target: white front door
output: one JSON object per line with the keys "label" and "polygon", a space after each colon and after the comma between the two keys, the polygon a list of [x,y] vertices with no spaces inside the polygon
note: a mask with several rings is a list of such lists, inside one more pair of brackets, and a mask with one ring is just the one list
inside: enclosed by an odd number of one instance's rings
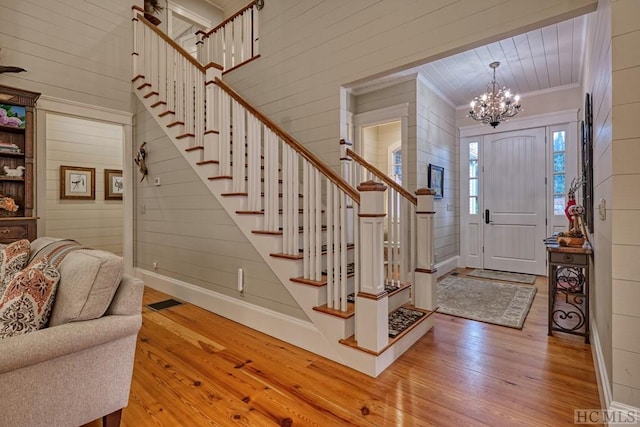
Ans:
{"label": "white front door", "polygon": [[545,128],[534,128],[525,130],[486,135],[483,142],[484,173],[483,178],[483,211],[484,268],[488,269],[545,275],[545,247],[542,240],[546,237],[545,156]]}

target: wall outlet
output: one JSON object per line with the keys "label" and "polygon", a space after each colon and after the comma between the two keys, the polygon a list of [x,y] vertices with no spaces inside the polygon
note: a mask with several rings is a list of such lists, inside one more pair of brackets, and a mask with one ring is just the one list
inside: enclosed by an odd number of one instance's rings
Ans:
{"label": "wall outlet", "polygon": [[447,203],[447,211],[453,211],[454,209],[454,207],[452,203]]}
{"label": "wall outlet", "polygon": [[155,260],[153,262],[153,269],[156,270],[158,269],[158,262],[159,261]]}

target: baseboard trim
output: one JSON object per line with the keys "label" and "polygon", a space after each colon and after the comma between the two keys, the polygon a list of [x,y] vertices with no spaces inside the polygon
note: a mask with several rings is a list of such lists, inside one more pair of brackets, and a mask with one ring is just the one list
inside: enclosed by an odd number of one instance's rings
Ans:
{"label": "baseboard trim", "polygon": [[144,281],[146,286],[168,294],[174,297],[185,301],[246,326],[299,347],[336,361],[336,355],[328,353],[328,346],[322,344],[326,342],[321,333],[312,323],[234,298],[176,279],[136,267],[134,275]]}
{"label": "baseboard trim", "polygon": [[437,270],[436,277],[438,278],[443,276],[454,270],[459,267],[459,259],[460,259],[459,255],[456,255],[435,265],[435,267]]}
{"label": "baseboard trim", "polygon": [[612,395],[612,389],[611,389],[602,349],[596,323],[592,316],[591,323],[591,334],[590,332],[592,356],[594,360],[594,364],[597,382],[601,403],[602,409],[610,408],[613,400]]}

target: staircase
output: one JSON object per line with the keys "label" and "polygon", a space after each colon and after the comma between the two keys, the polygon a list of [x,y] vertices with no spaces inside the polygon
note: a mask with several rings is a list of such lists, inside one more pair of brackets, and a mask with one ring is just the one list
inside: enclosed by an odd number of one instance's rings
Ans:
{"label": "staircase", "polygon": [[[388,193],[385,179],[375,174],[364,175],[361,159],[350,150],[342,157],[356,160],[357,167],[344,166],[346,181],[302,145],[248,103],[221,80],[224,67],[211,62],[204,66],[141,16],[139,8],[134,6],[133,91],[195,171],[310,319],[309,329],[320,340],[310,350],[372,376],[379,374],[432,327],[435,307],[435,271],[433,267],[433,193],[427,189],[417,191],[417,199],[393,183]],[[402,306],[423,313],[419,321],[397,336],[389,337],[388,317]],[[226,52],[239,50],[228,47],[207,47],[208,51]],[[241,28],[240,34],[254,34]],[[239,66],[230,59],[231,67]]]}

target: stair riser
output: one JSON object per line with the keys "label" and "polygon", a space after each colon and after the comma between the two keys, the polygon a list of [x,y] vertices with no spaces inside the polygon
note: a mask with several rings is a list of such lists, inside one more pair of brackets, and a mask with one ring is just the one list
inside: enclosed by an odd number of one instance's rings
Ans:
{"label": "stair riser", "polygon": [[389,313],[397,309],[410,301],[410,286],[398,292],[389,297],[388,299]]}

